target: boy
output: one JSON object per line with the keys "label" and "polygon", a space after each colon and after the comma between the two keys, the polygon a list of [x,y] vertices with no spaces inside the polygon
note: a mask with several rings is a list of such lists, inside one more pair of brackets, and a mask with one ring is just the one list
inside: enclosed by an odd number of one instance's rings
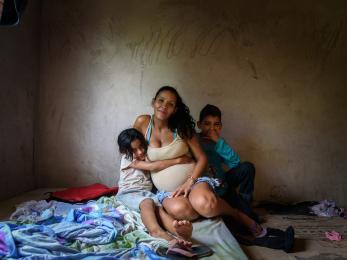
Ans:
{"label": "boy", "polygon": [[[213,105],[207,104],[201,111],[197,125],[201,131],[199,134],[199,141],[202,148],[206,154],[208,159],[208,170],[206,174],[211,177],[220,179],[221,185],[215,192],[233,206],[238,208],[256,221],[259,222],[258,216],[251,210],[250,205],[252,199],[254,188],[255,169],[252,163],[248,162],[241,162],[239,157],[235,152],[225,141],[221,136],[222,123],[221,118],[221,112],[219,108]],[[229,171],[225,172],[222,165],[227,165],[230,169]],[[236,190],[239,186],[239,192],[237,195]]]}

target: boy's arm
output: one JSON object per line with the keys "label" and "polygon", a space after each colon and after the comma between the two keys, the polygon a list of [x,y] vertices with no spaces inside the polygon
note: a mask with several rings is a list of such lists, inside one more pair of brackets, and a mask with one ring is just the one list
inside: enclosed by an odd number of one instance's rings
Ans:
{"label": "boy's arm", "polygon": [[165,160],[156,161],[152,162],[148,161],[139,161],[137,160],[133,162],[128,167],[133,168],[146,171],[159,171],[167,168],[174,165],[179,164],[189,163],[192,162],[192,158],[191,158],[187,156],[183,156],[177,158]]}
{"label": "boy's arm", "polygon": [[217,142],[216,143],[215,149],[218,154],[222,157],[225,164],[229,166],[228,167],[232,168],[236,166],[240,163],[240,159],[236,152],[227,144],[223,138],[219,138]]}

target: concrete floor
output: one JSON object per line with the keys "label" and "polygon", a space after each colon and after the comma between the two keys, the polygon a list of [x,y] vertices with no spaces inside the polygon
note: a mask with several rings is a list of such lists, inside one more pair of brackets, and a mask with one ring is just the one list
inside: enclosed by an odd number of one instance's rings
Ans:
{"label": "concrete floor", "polygon": [[[347,260],[347,220],[339,217],[331,218],[314,217],[299,215],[273,215],[267,214],[263,211],[259,212],[265,221],[264,226],[269,226],[284,229],[291,224],[295,228],[296,240],[293,253],[288,254],[283,251],[253,246],[242,246],[246,254],[250,259],[261,260],[275,259],[278,260],[287,260],[291,259],[300,260]],[[28,192],[7,200],[0,202],[0,220],[8,218],[11,213],[15,210],[15,205],[28,200],[40,200],[49,197],[43,193],[57,189],[53,188],[51,189],[39,189]],[[343,240],[339,242],[328,241],[324,236],[325,231],[337,230],[342,236]]]}

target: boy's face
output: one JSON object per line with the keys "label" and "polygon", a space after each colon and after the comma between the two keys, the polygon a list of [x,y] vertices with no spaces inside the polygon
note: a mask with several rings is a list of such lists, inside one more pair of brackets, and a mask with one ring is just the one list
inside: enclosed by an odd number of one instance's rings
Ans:
{"label": "boy's face", "polygon": [[142,145],[140,140],[136,139],[135,140],[131,142],[131,146],[133,154],[134,159],[144,161],[145,159],[145,150]]}
{"label": "boy's face", "polygon": [[215,137],[217,134],[218,138],[219,138],[222,127],[222,123],[220,117],[216,116],[214,116],[208,115],[210,116],[206,116],[203,120],[198,122],[198,127],[201,131],[201,134],[206,137]]}

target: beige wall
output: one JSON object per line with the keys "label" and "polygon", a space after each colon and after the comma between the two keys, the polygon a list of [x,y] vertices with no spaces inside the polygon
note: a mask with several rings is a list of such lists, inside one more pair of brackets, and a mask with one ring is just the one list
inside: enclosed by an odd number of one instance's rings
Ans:
{"label": "beige wall", "polygon": [[0,86],[1,90],[0,99],[0,161],[0,200],[34,188],[33,158],[34,122],[34,103],[36,92],[38,85],[39,39],[39,2],[34,0],[29,2],[19,26],[11,27],[0,27]]}
{"label": "beige wall", "polygon": [[346,118],[347,25],[345,1],[197,1],[193,0],[133,1],[88,1],[42,1],[39,109],[38,153],[36,158],[37,180],[39,186],[72,186],[100,182],[109,185],[116,185],[118,177],[119,158],[115,141],[118,133],[123,129],[130,126],[137,115],[151,111],[150,102],[156,90],[166,84],[176,86],[196,118],[203,104],[210,103],[217,105],[223,110],[224,136],[240,155],[242,159],[254,162],[257,168],[256,187],[256,199],[270,198],[284,200],[312,200],[328,198],[343,202],[347,180],[346,144]]}

